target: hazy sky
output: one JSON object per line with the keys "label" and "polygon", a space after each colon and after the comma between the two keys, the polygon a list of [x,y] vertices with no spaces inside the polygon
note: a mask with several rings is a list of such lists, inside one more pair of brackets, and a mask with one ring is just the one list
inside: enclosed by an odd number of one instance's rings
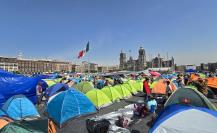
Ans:
{"label": "hazy sky", "polygon": [[198,64],[201,62],[217,62],[217,0],[0,0],[0,56],[17,56],[19,50],[21,50],[26,58],[51,58],[69,60],[78,63],[76,57],[80,49],[84,49],[87,41],[90,41],[90,52],[81,60],[86,60],[105,65],[119,64],[119,54],[121,50],[126,52],[133,51],[129,54],[136,58],[140,46],[144,46],[148,58],[155,56],[159,53],[165,58],[167,52],[174,57],[177,64]]}

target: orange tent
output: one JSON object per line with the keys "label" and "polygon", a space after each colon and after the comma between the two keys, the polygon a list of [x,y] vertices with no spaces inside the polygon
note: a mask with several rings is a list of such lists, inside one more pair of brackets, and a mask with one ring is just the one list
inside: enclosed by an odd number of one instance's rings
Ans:
{"label": "orange tent", "polygon": [[1,117],[0,120],[0,129],[7,125],[8,124],[14,121],[6,117]]}
{"label": "orange tent", "polygon": [[199,76],[198,76],[195,74],[191,74],[191,76],[190,77],[192,81],[194,81],[198,80]]}
{"label": "orange tent", "polygon": [[56,133],[57,131],[57,127],[53,121],[48,119],[48,133]]}
{"label": "orange tent", "polygon": [[217,90],[217,78],[207,78],[208,82],[208,87],[216,88]]}
{"label": "orange tent", "polygon": [[[166,81],[167,81],[169,80],[161,79],[155,84],[154,85],[152,91],[152,93],[159,94],[166,94],[166,88],[167,86]],[[176,90],[177,89],[175,85],[170,81],[170,85],[172,90],[171,89],[172,92]]]}

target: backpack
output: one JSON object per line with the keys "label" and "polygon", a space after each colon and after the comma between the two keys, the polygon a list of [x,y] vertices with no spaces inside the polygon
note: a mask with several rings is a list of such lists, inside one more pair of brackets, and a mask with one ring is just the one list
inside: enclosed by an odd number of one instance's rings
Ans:
{"label": "backpack", "polygon": [[104,119],[96,121],[93,119],[87,119],[86,122],[86,127],[89,133],[107,133],[110,125],[110,122],[108,120]]}

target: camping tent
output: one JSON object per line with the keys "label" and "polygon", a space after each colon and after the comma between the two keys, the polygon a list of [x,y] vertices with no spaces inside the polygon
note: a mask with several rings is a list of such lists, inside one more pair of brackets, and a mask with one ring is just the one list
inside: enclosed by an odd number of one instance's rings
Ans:
{"label": "camping tent", "polygon": [[105,87],[100,91],[103,91],[104,93],[105,94],[109,97],[112,102],[116,101],[121,99],[122,97],[116,89],[112,87],[107,86]]}
{"label": "camping tent", "polygon": [[[152,93],[159,94],[166,94],[166,88],[167,86],[166,81],[167,81],[169,80],[162,79],[161,78],[158,82],[153,85]],[[172,92],[176,90],[177,89],[175,85],[170,81],[171,90]]]}
{"label": "camping tent", "polygon": [[158,116],[155,121],[152,128],[150,129],[149,133],[216,133],[217,129],[217,112],[204,108],[195,107],[179,105],[171,105],[173,106],[169,106],[162,111]]}
{"label": "camping tent", "polygon": [[216,110],[215,106],[208,100],[205,96],[195,89],[193,89],[189,87],[185,88],[181,88],[177,90],[170,96],[165,104],[165,107],[173,104],[183,104],[184,100],[187,100],[188,104],[193,105],[191,106],[202,107],[207,108],[212,110]]}
{"label": "camping tent", "polygon": [[68,89],[69,88],[68,85],[61,83],[56,83],[56,84],[50,87],[46,90],[46,93],[47,97],[50,97],[57,93],[61,91],[64,91]]}
{"label": "camping tent", "polygon": [[5,117],[1,117],[0,120],[0,129],[7,125],[8,124],[14,121],[9,118]]}
{"label": "camping tent", "polygon": [[48,125],[48,124],[47,120],[35,120],[33,121],[28,121],[16,122],[12,122],[3,127],[0,131],[2,133],[44,133],[49,131],[47,131]]}
{"label": "camping tent", "polygon": [[133,94],[134,94],[138,93],[134,86],[133,87],[132,83],[128,82],[121,85],[125,87]]}
{"label": "camping tent", "polygon": [[7,113],[7,115],[11,118],[15,120],[19,120],[23,119],[27,117],[39,117],[39,114],[36,109],[32,102],[27,98],[23,95],[16,95],[7,100],[7,102],[3,105],[2,110]]}
{"label": "camping tent", "polygon": [[122,98],[126,98],[124,99],[131,97],[132,95],[130,91],[125,87],[121,85],[117,85],[113,87],[115,88],[113,89],[116,89],[122,97]]}
{"label": "camping tent", "polygon": [[137,90],[138,91],[143,91],[143,84],[142,80],[137,80],[139,81],[136,81],[135,87]]}
{"label": "camping tent", "polygon": [[161,76],[161,74],[157,72],[153,71],[149,71],[149,72],[152,76],[156,76],[157,77]]}
{"label": "camping tent", "polygon": [[96,112],[96,110],[94,106],[90,100],[82,93],[72,88],[72,89],[58,93],[53,99],[48,102],[47,108],[47,112],[50,119],[51,119],[57,124],[61,127],[62,124],[72,118],[87,114]]}
{"label": "camping tent", "polygon": [[39,78],[31,77],[27,77],[20,75],[13,74],[2,70],[0,70],[0,108],[6,101],[6,100],[15,95],[22,94],[26,96],[34,103],[36,103],[36,87],[38,83],[40,80]]}
{"label": "camping tent", "polygon": [[143,89],[143,82],[139,80],[135,81],[136,80],[129,80],[127,83],[132,87],[130,88],[135,88],[136,91],[142,91]]}
{"label": "camping tent", "polygon": [[43,80],[47,83],[48,87],[50,87],[56,84],[56,82],[54,80],[50,79],[45,79]]}
{"label": "camping tent", "polygon": [[103,93],[103,91],[96,89],[94,89],[86,93],[86,95],[98,109],[99,108],[105,107],[111,104],[112,103],[108,96],[107,95]]}
{"label": "camping tent", "polygon": [[6,115],[5,112],[0,109],[0,116],[5,116]]}
{"label": "camping tent", "polygon": [[80,84],[75,85],[75,88],[84,93],[85,94],[89,91],[93,89],[94,89],[94,87],[92,83],[90,82],[83,81],[79,83]]}
{"label": "camping tent", "polygon": [[210,78],[206,79],[208,80],[208,86],[213,88],[217,89],[217,78]]}

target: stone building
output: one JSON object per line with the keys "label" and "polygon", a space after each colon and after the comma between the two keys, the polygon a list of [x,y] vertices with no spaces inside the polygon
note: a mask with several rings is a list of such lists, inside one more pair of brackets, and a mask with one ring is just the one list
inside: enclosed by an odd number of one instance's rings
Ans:
{"label": "stone building", "polygon": [[127,60],[127,57],[125,52],[124,54],[121,50],[120,56],[120,59],[119,70],[137,71],[141,71],[145,69],[147,67],[146,56],[145,51],[143,47],[140,47],[139,52],[138,50],[139,56],[138,54],[138,59],[134,60],[132,56],[129,57],[129,60]]}

